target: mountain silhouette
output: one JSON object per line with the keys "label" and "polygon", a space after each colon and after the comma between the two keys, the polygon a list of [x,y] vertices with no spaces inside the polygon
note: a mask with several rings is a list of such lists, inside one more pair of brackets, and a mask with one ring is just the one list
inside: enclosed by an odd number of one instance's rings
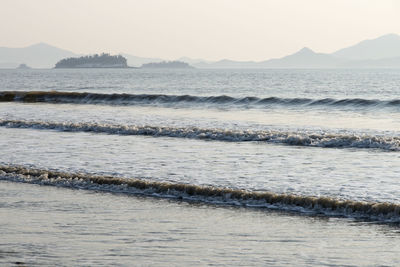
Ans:
{"label": "mountain silhouette", "polygon": [[78,55],[70,51],[62,49],[43,43],[39,43],[26,47],[20,48],[16,48],[0,47],[0,64],[4,67],[10,67],[14,68],[21,64],[26,64],[34,68],[49,68],[54,67],[55,63],[64,58],[69,57],[74,57],[78,56]]}
{"label": "mountain silhouette", "polygon": [[[400,68],[400,36],[395,34],[387,34],[374,39],[362,41],[352,46],[340,49],[335,52],[330,54],[322,53],[317,53],[309,48],[305,47],[294,53],[285,57],[266,60],[257,62],[253,61],[237,61],[225,59],[214,62],[200,59],[194,59],[183,57],[177,60],[185,62],[197,68]],[[22,48],[14,48],[0,47],[0,68],[15,68],[21,64],[25,64],[35,68],[52,68],[60,60],[64,58],[81,56],[70,51],[62,49],[43,43],[33,45]],[[166,61],[164,59],[140,57],[123,53],[121,55],[127,58],[128,66],[140,66],[144,64]]]}
{"label": "mountain silhouette", "polygon": [[370,40],[366,40],[349,47],[341,49],[331,54],[321,53],[316,53],[309,48],[305,47],[293,54],[283,57],[259,62],[223,60],[212,63],[204,63],[192,64],[198,68],[400,68],[400,36],[395,34],[389,34]]}
{"label": "mountain silhouette", "polygon": [[305,47],[297,52],[291,55],[286,56],[282,58],[269,60],[258,63],[259,67],[266,68],[320,68],[333,67],[343,63],[344,62],[342,59],[336,58],[328,54],[316,53],[310,49]]}
{"label": "mountain silhouette", "polygon": [[164,61],[163,59],[158,58],[154,58],[140,57],[124,53],[121,53],[121,55],[125,57],[127,60],[129,66],[134,67],[139,67],[143,65],[143,64],[154,63],[158,63]]}
{"label": "mountain silhouette", "polygon": [[370,40],[366,40],[359,43],[355,45],[345,48],[339,50],[331,54],[333,56],[349,60],[373,60],[387,58],[400,57],[400,36],[395,34],[389,34]]}

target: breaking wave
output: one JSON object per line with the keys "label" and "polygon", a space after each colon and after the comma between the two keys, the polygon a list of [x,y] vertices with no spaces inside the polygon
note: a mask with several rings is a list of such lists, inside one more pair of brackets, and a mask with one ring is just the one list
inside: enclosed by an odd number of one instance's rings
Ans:
{"label": "breaking wave", "polygon": [[0,127],[19,128],[26,128],[63,131],[70,132],[87,132],[111,134],[126,135],[136,135],[160,137],[170,137],[233,142],[261,142],[282,144],[298,146],[302,146],[332,148],[357,148],[378,149],[390,151],[400,151],[400,137],[380,136],[315,132],[292,132],[273,130],[238,130],[216,129],[208,129],[193,127],[184,128],[174,127],[141,126],[131,125],[123,125],[92,123],[51,122],[37,121],[11,120],[0,120]]}
{"label": "breaking wave", "polygon": [[327,197],[304,196],[291,194],[280,194],[269,192],[250,191],[238,189],[224,188],[186,184],[151,181],[129,178],[62,172],[29,168],[17,166],[4,165],[0,167],[0,180],[58,186],[83,189],[115,192],[133,194],[140,194],[158,197],[175,198],[190,201],[200,201],[209,203],[241,206],[246,207],[254,207],[276,209],[316,214],[323,214],[329,216],[343,216],[393,222],[400,222],[400,204],[381,202],[369,202],[346,200]]}
{"label": "breaking wave", "polygon": [[203,104],[228,105],[241,106],[241,105],[259,107],[274,105],[301,106],[320,106],[343,107],[400,107],[400,99],[388,100],[374,100],[357,98],[339,99],[326,98],[322,99],[298,98],[290,98],[268,97],[266,98],[250,97],[237,98],[225,95],[217,96],[202,96],[180,95],[148,94],[112,94],[67,92],[53,91],[4,91],[0,93],[0,102],[19,102],[34,103],[38,102],[53,103],[93,104],[125,105],[146,104],[176,104],[180,103]]}

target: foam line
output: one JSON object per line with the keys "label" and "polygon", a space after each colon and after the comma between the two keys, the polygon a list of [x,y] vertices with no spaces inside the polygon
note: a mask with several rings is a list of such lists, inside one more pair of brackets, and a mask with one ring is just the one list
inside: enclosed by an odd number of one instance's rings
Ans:
{"label": "foam line", "polygon": [[395,203],[379,202],[368,202],[345,200],[328,197],[305,196],[290,194],[280,194],[269,192],[256,192],[237,189],[164,182],[152,181],[147,181],[138,179],[64,172],[30,168],[20,166],[0,165],[0,179],[21,182],[60,186],[84,189],[91,189],[136,194],[142,194],[163,197],[172,197],[187,200],[192,200],[232,205],[238,205],[246,207],[263,207],[309,213],[320,213],[330,216],[348,216],[358,218],[364,218],[376,220],[396,222],[400,220],[400,205]]}
{"label": "foam line", "polygon": [[243,105],[247,107],[260,107],[273,105],[294,106],[320,106],[343,107],[400,107],[400,99],[385,100],[367,99],[356,98],[340,99],[325,98],[321,99],[301,98],[288,98],[272,97],[260,98],[251,96],[239,98],[225,95],[215,96],[170,95],[158,94],[105,94],[99,93],[77,92],[45,91],[2,91],[0,94],[0,102],[16,102],[35,103],[39,102],[52,103],[97,104],[122,105],[149,104],[173,104],[182,103],[201,104],[228,105],[238,106]]}
{"label": "foam line", "polygon": [[335,148],[379,149],[389,151],[400,151],[400,137],[347,134],[312,132],[292,132],[273,130],[257,130],[259,131],[245,130],[209,129],[193,127],[169,127],[147,126],[106,124],[94,123],[82,123],[33,121],[17,120],[0,120],[0,127],[19,128],[28,128],[42,130],[54,130],[70,132],[87,132],[126,135],[136,135],[160,137],[169,137],[234,142],[260,142],[312,147]]}

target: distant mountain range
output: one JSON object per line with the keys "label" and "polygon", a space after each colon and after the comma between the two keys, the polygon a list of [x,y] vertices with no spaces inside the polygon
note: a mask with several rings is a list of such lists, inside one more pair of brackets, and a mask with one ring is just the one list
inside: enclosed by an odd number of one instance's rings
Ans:
{"label": "distant mountain range", "polygon": [[257,62],[251,61],[234,61],[225,59],[215,62],[202,62],[191,65],[200,68],[400,68],[400,35],[388,34],[375,39],[363,41],[355,45],[341,49],[331,54],[317,53],[306,47],[293,54],[280,58]]}
{"label": "distant mountain range", "polygon": [[15,68],[21,64],[25,64],[30,67],[39,68],[51,68],[55,66],[56,62],[64,58],[70,57],[74,57],[78,56],[78,55],[70,51],[62,49],[43,43],[39,43],[37,44],[22,48],[14,48],[0,47],[0,68]]}
{"label": "distant mountain range", "polygon": [[[366,40],[349,47],[344,48],[329,54],[321,53],[317,53],[306,47],[293,54],[280,58],[256,62],[254,61],[235,61],[226,59],[218,61],[210,61],[199,59],[194,59],[183,57],[176,60],[185,62],[197,68],[303,68],[400,68],[400,36],[395,34],[389,34],[370,40]],[[26,64],[31,67],[36,68],[50,68],[54,67],[55,63],[64,58],[81,56],[70,51],[62,49],[43,43],[33,45],[23,48],[14,48],[0,47],[0,68],[15,68],[21,64]],[[139,67],[143,64],[155,62],[161,62],[165,59],[140,57],[122,53],[120,54],[127,59],[129,66]]]}
{"label": "distant mountain range", "polygon": [[125,57],[127,59],[129,67],[130,66],[135,67],[139,67],[143,65],[143,64],[154,63],[158,63],[166,60],[158,58],[151,58],[141,57],[130,55],[125,53],[121,53],[121,55]]}

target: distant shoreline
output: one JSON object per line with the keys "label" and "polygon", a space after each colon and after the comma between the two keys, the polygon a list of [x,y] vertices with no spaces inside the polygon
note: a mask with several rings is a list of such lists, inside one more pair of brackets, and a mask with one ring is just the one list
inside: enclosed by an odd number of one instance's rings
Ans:
{"label": "distant shoreline", "polygon": [[58,67],[48,68],[51,69],[140,69],[140,67],[134,67],[130,66],[124,67],[115,67],[109,66],[105,66],[103,67]]}

